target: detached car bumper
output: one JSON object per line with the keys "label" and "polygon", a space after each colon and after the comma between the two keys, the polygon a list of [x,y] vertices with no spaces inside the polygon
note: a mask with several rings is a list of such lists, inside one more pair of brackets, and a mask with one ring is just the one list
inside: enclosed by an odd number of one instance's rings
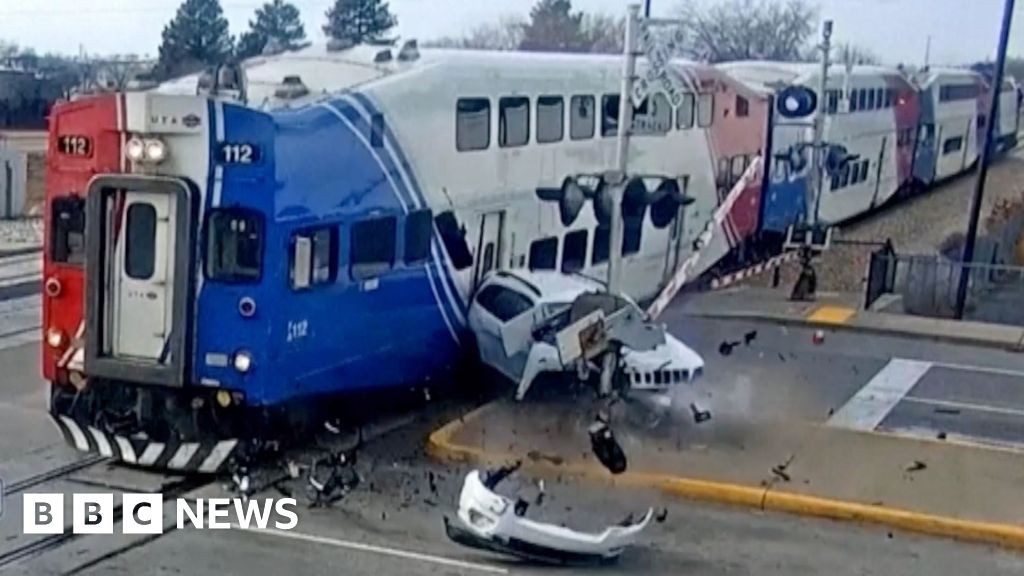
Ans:
{"label": "detached car bumper", "polygon": [[654,391],[665,390],[680,384],[690,384],[703,373],[704,360],[694,351],[670,334],[666,334],[664,343],[650,350],[640,352],[624,347],[622,353],[624,366],[623,373],[630,388],[634,390],[649,390]]}

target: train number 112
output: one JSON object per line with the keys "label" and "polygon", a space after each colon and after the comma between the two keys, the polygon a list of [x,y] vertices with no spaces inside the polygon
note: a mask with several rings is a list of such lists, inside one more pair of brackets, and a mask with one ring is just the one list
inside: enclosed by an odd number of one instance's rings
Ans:
{"label": "train number 112", "polygon": [[259,150],[256,146],[246,143],[227,143],[221,145],[220,154],[220,159],[222,163],[229,164],[253,164],[259,161]]}

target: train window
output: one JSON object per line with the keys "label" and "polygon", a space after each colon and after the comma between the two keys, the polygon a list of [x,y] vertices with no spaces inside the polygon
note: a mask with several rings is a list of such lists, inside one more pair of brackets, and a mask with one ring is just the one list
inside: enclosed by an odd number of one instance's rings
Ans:
{"label": "train window", "polygon": [[840,175],[839,187],[844,188],[850,184],[851,164],[844,164],[841,170]]}
{"label": "train window", "polygon": [[530,102],[528,97],[506,97],[499,100],[499,146],[504,147],[518,147],[528,144],[530,136]]}
{"label": "train window", "polygon": [[876,109],[876,94],[875,90],[869,89],[866,92],[866,97],[867,101],[866,103],[865,110],[872,110]]}
{"label": "train window", "polygon": [[502,322],[507,322],[533,308],[534,304],[530,298],[514,290],[499,285],[490,285],[482,290],[477,297],[477,302],[486,310]]}
{"label": "train window", "polygon": [[963,137],[956,137],[945,140],[943,144],[943,154],[950,154],[958,151],[962,149],[963,143]]}
{"label": "train window", "polygon": [[566,234],[563,244],[563,252],[561,266],[561,270],[566,273],[578,271],[584,268],[586,263],[586,255],[588,244],[588,230],[579,230]]}
{"label": "train window", "polygon": [[404,262],[409,265],[424,261],[429,257],[433,218],[430,209],[424,209],[407,214],[405,221],[404,250]]}
{"label": "train window", "polygon": [[67,197],[54,199],[51,206],[51,258],[54,262],[75,265],[83,265],[85,260],[85,199],[78,197],[71,196]]}
{"label": "train window", "polygon": [[884,90],[878,87],[875,91],[875,95],[876,107],[880,109],[886,107],[884,103]]}
{"label": "train window", "polygon": [[561,141],[564,136],[564,99],[559,96],[540,96],[537,100],[537,126],[536,130],[538,143],[551,143]]}
{"label": "train window", "polygon": [[840,188],[839,184],[840,184],[840,172],[833,172],[831,176],[830,190],[834,191]]}
{"label": "train window", "polygon": [[216,281],[234,283],[258,281],[261,274],[263,231],[263,219],[258,213],[240,208],[214,209],[208,217],[207,230],[207,243],[205,267],[207,279]]}
{"label": "train window", "polygon": [[371,120],[371,146],[374,148],[382,148],[384,144],[384,136],[386,128],[384,117],[382,114],[377,113],[372,115]]}
{"label": "train window", "polygon": [[677,129],[687,129],[692,128],[694,124],[695,108],[695,98],[693,93],[686,92],[682,96],[682,100],[677,113]]}
{"label": "train window", "polygon": [[652,97],[646,98],[639,106],[635,106],[633,110],[632,126],[635,134],[667,134],[672,128],[671,107],[666,96],[661,93],[657,93]]}
{"label": "train window", "polygon": [[125,273],[131,278],[139,280],[146,280],[152,277],[155,269],[157,215],[154,206],[148,203],[132,203],[127,210],[125,228]]}
{"label": "train window", "polygon": [[620,96],[617,94],[607,94],[602,97],[602,111],[601,134],[604,137],[615,136],[618,131],[618,127],[620,112]]}
{"label": "train window", "polygon": [[837,114],[839,107],[840,90],[828,90],[826,93],[826,113],[832,115]]}
{"label": "train window", "polygon": [[610,227],[599,225],[595,230],[593,238],[593,243],[591,259],[591,264],[594,265],[600,264],[608,261],[609,257],[610,233]]}
{"label": "train window", "polygon": [[885,108],[889,108],[893,107],[893,102],[894,100],[893,95],[894,89],[885,89],[884,93],[885,103]]}
{"label": "train window", "polygon": [[859,110],[859,100],[858,96],[860,91],[858,90],[854,90],[849,93],[849,106],[850,112],[855,112]]}
{"label": "train window", "polygon": [[465,238],[465,228],[460,226],[452,211],[448,211],[438,214],[435,218],[435,224],[452,264],[456,270],[463,270],[473,265],[473,258]]}
{"label": "train window", "polygon": [[570,123],[570,136],[572,140],[581,140],[593,138],[595,131],[595,98],[592,96],[573,96],[570,105],[571,110]]}
{"label": "train window", "polygon": [[870,164],[869,160],[866,159],[862,161],[860,180],[862,182],[867,181],[869,170]]}
{"label": "train window", "polygon": [[858,90],[858,106],[861,111],[869,110],[868,103],[868,95],[870,91],[865,89]]}
{"label": "train window", "polygon": [[745,117],[749,116],[749,101],[745,98],[741,96],[737,95],[735,103],[736,113],[736,117]]}
{"label": "train window", "polygon": [[699,127],[707,127],[711,125],[713,121],[715,110],[715,99],[714,94],[707,93],[699,95],[697,105],[697,123]]}
{"label": "train window", "polygon": [[730,184],[731,166],[730,158],[724,157],[718,160],[718,165],[716,183],[718,187],[726,187]]}
{"label": "train window", "polygon": [[292,236],[292,249],[289,276],[292,290],[298,290],[305,289],[313,286],[333,283],[337,276],[338,237],[336,228],[332,226],[317,229],[297,232]]}
{"label": "train window", "polygon": [[353,224],[351,230],[350,257],[350,275],[353,280],[364,280],[377,277],[390,270],[394,266],[395,257],[397,220],[394,216],[359,221]]}
{"label": "train window", "polygon": [[731,174],[733,182],[738,181],[743,175],[746,169],[747,159],[745,155],[737,155],[732,158],[731,163]]}
{"label": "train window", "polygon": [[558,238],[553,237],[536,240],[530,245],[529,263],[529,270],[552,270],[556,269],[558,246]]}
{"label": "train window", "polygon": [[467,98],[458,100],[457,105],[456,142],[457,150],[462,151],[484,150],[490,146],[490,101],[486,98]]}

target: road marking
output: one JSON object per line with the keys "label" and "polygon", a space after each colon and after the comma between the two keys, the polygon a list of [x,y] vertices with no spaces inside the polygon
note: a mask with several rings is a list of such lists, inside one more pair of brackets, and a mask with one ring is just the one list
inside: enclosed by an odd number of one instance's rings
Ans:
{"label": "road marking", "polygon": [[987,373],[1011,376],[1024,378],[1024,371],[1018,370],[983,366],[979,366],[964,364],[935,362],[933,366],[944,368],[965,371],[983,372]]}
{"label": "road marking", "polygon": [[1024,417],[1024,410],[1020,409],[1003,408],[994,406],[949,400],[944,400],[907,396],[902,401],[920,404],[964,410],[984,412],[994,414]]}
{"label": "road marking", "polygon": [[873,431],[916,384],[933,365],[932,363],[898,358],[892,360],[884,367],[860,390],[828,420],[828,425],[857,430]]}
{"label": "road marking", "polygon": [[809,322],[823,324],[828,324],[837,325],[844,324],[855,315],[855,310],[852,308],[837,306],[829,306],[821,306],[811,312],[806,318]]}
{"label": "road marking", "polygon": [[[507,569],[485,564],[463,561],[432,555],[393,548],[306,534],[293,531],[287,531],[270,528],[261,529],[257,528],[246,528],[242,530],[273,536],[332,546],[340,548],[366,552],[446,566],[496,574],[509,574]],[[234,528],[239,529],[239,525],[233,525]]]}

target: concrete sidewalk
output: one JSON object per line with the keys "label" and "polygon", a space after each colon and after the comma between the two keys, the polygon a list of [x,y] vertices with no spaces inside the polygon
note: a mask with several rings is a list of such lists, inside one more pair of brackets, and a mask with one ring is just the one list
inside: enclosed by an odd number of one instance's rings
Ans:
{"label": "concrete sidewalk", "polygon": [[682,497],[837,519],[875,522],[911,531],[1024,548],[1024,500],[1019,497],[1024,485],[1024,454],[947,443],[844,430],[815,423],[719,418],[697,427],[683,413],[651,430],[629,424],[622,411],[629,409],[620,403],[613,410],[613,428],[630,462],[627,472],[613,477],[592,455],[587,431],[598,406],[587,402],[562,400],[518,404],[507,400],[492,403],[434,432],[428,443],[428,452],[438,459],[492,465],[522,460],[527,473],[560,478],[572,477],[611,484],[658,489]]}
{"label": "concrete sidewalk", "polygon": [[929,339],[946,342],[993,347],[1016,351],[1024,350],[1024,328],[999,324],[931,318],[900,314],[868,311],[860,309],[861,294],[851,293],[821,294],[815,302],[793,302],[788,299],[788,291],[766,288],[738,287],[717,291],[687,294],[674,304],[678,312],[690,316],[733,319],[764,320],[780,323],[812,326],[817,325],[857,331]]}

